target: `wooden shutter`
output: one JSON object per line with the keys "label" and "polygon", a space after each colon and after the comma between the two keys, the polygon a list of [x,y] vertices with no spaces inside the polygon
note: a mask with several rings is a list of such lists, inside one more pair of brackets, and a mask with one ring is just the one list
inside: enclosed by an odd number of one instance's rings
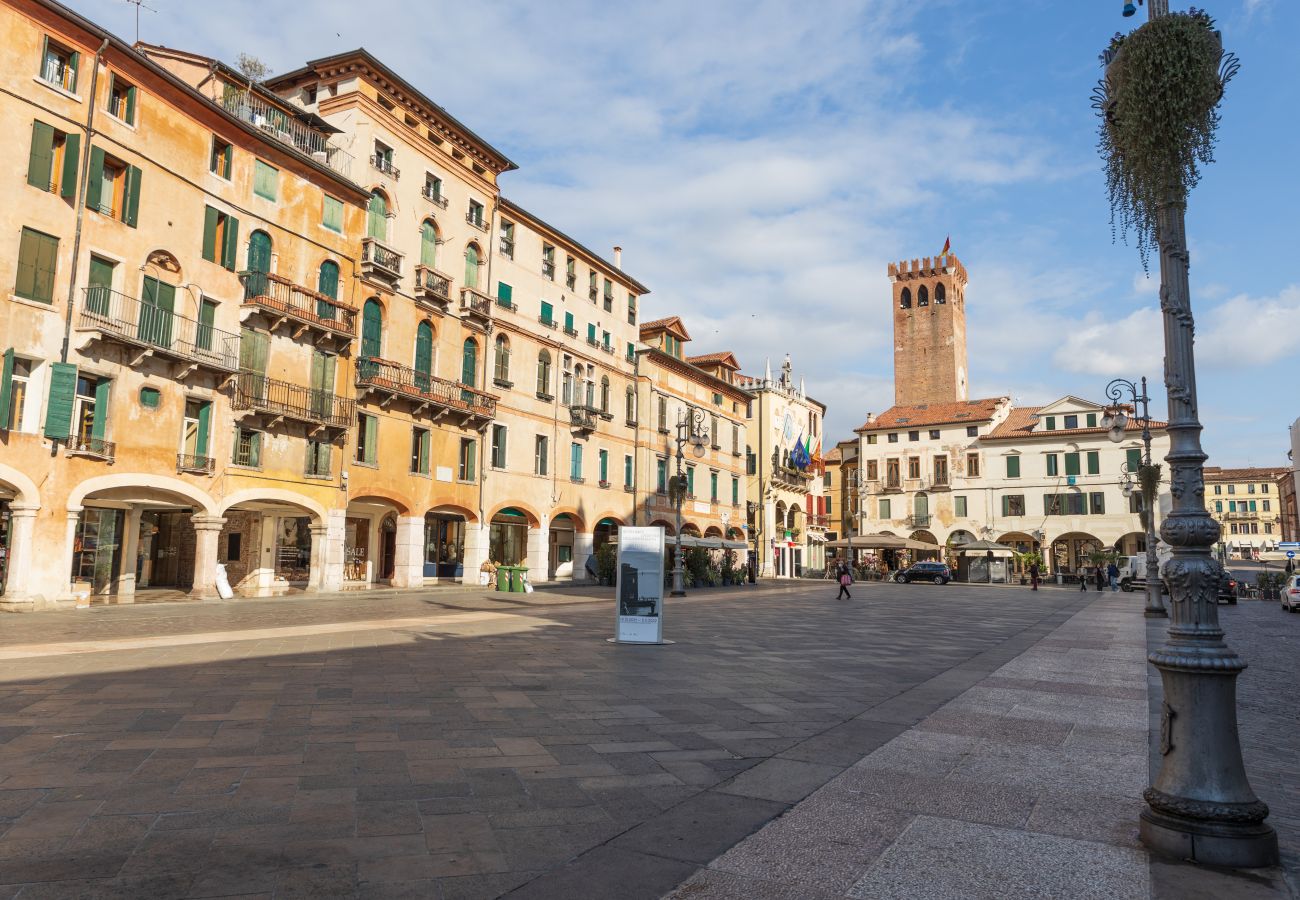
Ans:
{"label": "wooden shutter", "polygon": [[77,175],[79,169],[80,145],[80,135],[73,133],[65,134],[63,167],[61,175],[60,193],[63,198],[75,201],[78,186]]}
{"label": "wooden shutter", "polygon": [[1079,454],[1076,452],[1065,454],[1065,474],[1068,476],[1076,476],[1080,474],[1080,465]]}
{"label": "wooden shutter", "polygon": [[12,401],[12,376],[14,365],[14,352],[11,347],[3,353],[3,361],[0,365],[0,430],[7,430],[9,421]]}
{"label": "wooden shutter", "polygon": [[463,346],[462,375],[462,384],[473,387],[476,380],[476,356],[477,346],[472,339],[467,339]]}
{"label": "wooden shutter", "polygon": [[361,357],[366,358],[377,358],[381,357],[383,323],[382,318],[382,309],[377,301],[372,299],[366,301],[363,308],[363,318],[361,348]]}
{"label": "wooden shutter", "polygon": [[75,93],[79,68],[80,52],[73,51],[68,54],[68,67],[73,73],[69,90]]}
{"label": "wooden shutter", "polygon": [[1091,475],[1099,474],[1099,451],[1088,451],[1086,459],[1087,465],[1087,473]]}
{"label": "wooden shutter", "polygon": [[46,437],[55,440],[67,440],[71,433],[71,422],[77,379],[77,365],[65,363],[52,363],[49,394],[44,432]]}
{"label": "wooden shutter", "polygon": [[[204,298],[200,301],[199,318],[199,326],[197,330],[196,341],[199,349],[206,350],[211,350],[217,303]],[[228,354],[228,347],[222,347],[222,356]]]}
{"label": "wooden shutter", "polygon": [[130,86],[127,90],[125,122],[134,125],[135,121],[135,116],[137,89],[137,86]]}
{"label": "wooden shutter", "polygon": [[239,219],[227,213],[224,232],[224,241],[221,264],[229,270],[234,271],[236,267],[236,262],[238,243]]}
{"label": "wooden shutter", "polygon": [[87,190],[85,200],[85,204],[87,208],[99,210],[103,184],[105,157],[103,149],[92,145],[90,156]]}
{"label": "wooden shutter", "polygon": [[233,153],[233,145],[228,144],[224,147],[223,154],[223,169],[222,174],[225,179],[229,180],[231,177]]}
{"label": "wooden shutter", "polygon": [[205,402],[199,405],[197,432],[195,448],[196,456],[207,456],[211,422],[211,403]]}
{"label": "wooden shutter", "polygon": [[1127,463],[1130,471],[1136,472],[1141,464],[1142,451],[1137,448],[1130,448],[1126,451]]}
{"label": "wooden shutter", "polygon": [[417,372],[426,375],[432,374],[432,327],[426,322],[421,322],[417,328],[415,351],[414,366]]}
{"label": "wooden shutter", "polygon": [[437,237],[434,225],[426,220],[421,227],[421,264],[431,267],[436,267],[436,259]]}
{"label": "wooden shutter", "polygon": [[512,304],[512,286],[503,282],[498,282],[498,301],[503,305],[508,306]]}
{"label": "wooden shutter", "polygon": [[250,434],[249,451],[249,465],[255,468],[260,468],[260,458],[261,440],[262,436],[261,432],[253,432]]}
{"label": "wooden shutter", "polygon": [[54,127],[34,119],[29,157],[27,180],[30,185],[45,191],[50,189],[53,170],[53,149]]}
{"label": "wooden shutter", "polygon": [[553,306],[551,303],[543,301],[541,304],[541,313],[543,321],[547,323],[553,322]]}
{"label": "wooden shutter", "polygon": [[123,222],[132,228],[137,226],[140,201],[140,196],[142,177],[141,169],[131,165],[127,170],[126,197],[125,209],[123,213]]}
{"label": "wooden shutter", "polygon": [[202,250],[202,255],[205,260],[212,262],[218,262],[216,242],[217,236],[218,211],[210,206],[206,206],[205,211]]}
{"label": "wooden shutter", "polygon": [[377,458],[377,432],[378,418],[374,416],[365,416],[365,435],[366,443],[365,462],[374,464]]}
{"label": "wooden shutter", "polygon": [[466,476],[467,480],[476,480],[476,456],[477,442],[473,439],[469,439],[466,448],[466,459],[467,463],[466,468]]}
{"label": "wooden shutter", "polygon": [[337,264],[327,260],[321,264],[318,277],[318,292],[332,299],[337,299],[338,295],[339,269]]}
{"label": "wooden shutter", "polygon": [[95,403],[94,418],[92,424],[92,437],[96,440],[103,440],[105,435],[111,394],[111,380],[103,379],[96,384],[95,391]]}

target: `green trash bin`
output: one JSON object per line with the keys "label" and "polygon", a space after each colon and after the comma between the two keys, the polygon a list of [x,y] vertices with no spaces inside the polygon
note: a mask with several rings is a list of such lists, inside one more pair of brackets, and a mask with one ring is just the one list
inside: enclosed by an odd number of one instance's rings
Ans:
{"label": "green trash bin", "polygon": [[526,589],[525,586],[527,579],[528,568],[524,566],[513,566],[511,569],[511,581],[510,592],[525,593]]}
{"label": "green trash bin", "polygon": [[496,573],[496,588],[498,591],[509,592],[511,589],[511,580],[509,567],[502,565],[497,568]]}

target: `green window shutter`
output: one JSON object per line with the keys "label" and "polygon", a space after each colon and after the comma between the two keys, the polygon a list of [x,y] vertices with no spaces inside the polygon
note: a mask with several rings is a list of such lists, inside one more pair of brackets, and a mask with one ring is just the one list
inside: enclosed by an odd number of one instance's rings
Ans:
{"label": "green window shutter", "polygon": [[498,301],[503,305],[512,305],[512,286],[503,282],[498,282]]}
{"label": "green window shutter", "polygon": [[250,445],[249,464],[253,467],[260,468],[260,455],[262,432],[253,432],[250,437]]}
{"label": "green window shutter", "polygon": [[1019,477],[1020,473],[1020,460],[1018,456],[1008,456],[1006,459],[1007,477]]}
{"label": "green window shutter", "polygon": [[70,90],[75,93],[77,88],[77,78],[79,71],[79,66],[80,52],[73,52],[69,53],[68,64],[68,68],[73,72],[71,83]]}
{"label": "green window shutter", "polygon": [[596,337],[596,325],[589,323],[587,327],[587,336],[589,341],[595,341]]}
{"label": "green window shutter", "polygon": [[52,126],[34,119],[29,157],[27,180],[30,185],[45,191],[50,189],[52,179],[54,130]]}
{"label": "green window shutter", "polygon": [[196,443],[196,455],[208,456],[208,446],[211,423],[211,403],[204,402],[200,405],[199,410]]}
{"label": "green window shutter", "polygon": [[228,180],[231,178],[233,154],[233,145],[228,145],[224,148],[223,157],[224,155],[223,166],[223,177]]}
{"label": "green window shutter", "polygon": [[374,416],[365,416],[365,429],[366,445],[365,462],[372,464],[376,462],[377,456],[377,434],[378,418]]}
{"label": "green window shutter", "polygon": [[0,430],[7,429],[10,418],[12,399],[12,376],[14,364],[14,352],[11,347],[3,353],[3,361],[0,365]]}
{"label": "green window shutter", "polygon": [[421,224],[421,264],[430,267],[436,267],[437,234],[433,223],[427,221]]}
{"label": "green window shutter", "polygon": [[332,299],[338,299],[339,268],[336,262],[328,260],[321,264],[318,276],[318,292]]}
{"label": "green window shutter", "polygon": [[1056,419],[1052,416],[1048,416],[1046,419],[1046,430],[1056,430]]}
{"label": "green window shutter", "polygon": [[1058,466],[1058,458],[1056,454],[1048,454],[1046,457],[1046,473],[1049,477],[1053,477],[1059,475]]}
{"label": "green window shutter", "polygon": [[566,312],[564,318],[564,328],[568,331],[574,331],[574,315],[570,312]]}
{"label": "green window shutter", "polygon": [[420,474],[429,474],[431,451],[431,431],[425,430],[421,432],[420,441]]}
{"label": "green window shutter", "polygon": [[1079,453],[1065,453],[1065,474],[1068,476],[1076,476],[1080,474],[1080,464]]}
{"label": "green window shutter", "polygon": [[125,121],[129,124],[134,124],[135,120],[135,115],[137,91],[137,87],[132,86],[127,89],[126,110],[126,114]]}
{"label": "green window shutter", "polygon": [[343,205],[341,200],[324,194],[323,199],[323,213],[322,222],[323,226],[340,233],[343,226]]}
{"label": "green window shutter", "polygon": [[90,166],[85,203],[86,207],[95,210],[99,209],[102,191],[105,156],[103,149],[92,145],[90,156]]}
{"label": "green window shutter", "polygon": [[97,383],[95,389],[95,403],[94,418],[92,424],[92,437],[96,440],[103,440],[105,435],[108,416],[112,382],[105,378]]}
{"label": "green window shutter", "polygon": [[257,196],[273,201],[276,199],[276,194],[278,170],[260,160],[255,160],[255,167],[254,192]]}
{"label": "green window shutter", "polygon": [[212,350],[212,342],[217,304],[205,298],[200,301],[199,318],[199,325],[196,336],[196,342],[199,349]]}
{"label": "green window shutter", "polygon": [[553,322],[553,306],[551,303],[543,301],[541,304],[541,315],[544,322],[549,323]]}
{"label": "green window shutter", "polygon": [[222,249],[222,265],[229,270],[235,270],[238,245],[239,220],[233,216],[227,214],[226,219],[224,247]]}
{"label": "green window shutter", "polygon": [[60,194],[64,199],[75,200],[78,187],[77,177],[80,155],[80,135],[73,133],[65,135],[64,155]]}
{"label": "green window shutter", "polygon": [[477,346],[472,339],[467,339],[463,346],[462,374],[461,383],[473,388],[476,378],[476,356]]}
{"label": "green window shutter", "polygon": [[1100,474],[1099,457],[1099,451],[1088,451],[1086,456],[1087,468],[1087,474],[1092,475]]}
{"label": "green window shutter", "polygon": [[21,233],[15,285],[15,292],[18,296],[47,303],[52,302],[55,270],[57,259],[58,239],[24,227]]}
{"label": "green window shutter", "polygon": [[127,172],[126,199],[126,208],[123,214],[123,222],[132,228],[137,226],[139,209],[142,174],[141,170],[134,166],[130,166]]}
{"label": "green window shutter", "polygon": [[[426,376],[431,374],[432,368],[432,342],[433,338],[432,327],[426,322],[420,322],[417,328],[414,362],[416,371]],[[427,380],[425,386],[427,390]]]}
{"label": "green window shutter", "polygon": [[1142,451],[1138,448],[1131,448],[1126,451],[1126,459],[1128,467],[1131,472],[1136,472],[1141,465]]}
{"label": "green window shutter", "polygon": [[382,318],[382,309],[376,300],[371,299],[366,301],[363,307],[363,315],[361,349],[361,357],[376,358],[381,356],[383,323]]}
{"label": "green window shutter", "polygon": [[42,49],[38,71],[38,77],[44,79],[46,71],[46,64],[49,54],[49,40],[48,36],[43,36]]}
{"label": "green window shutter", "polygon": [[1086,413],[1086,427],[1091,428],[1097,427],[1097,413]]}
{"label": "green window shutter", "polygon": [[218,218],[218,211],[212,207],[206,205],[205,209],[202,254],[205,260],[212,262],[218,262],[216,243],[216,230]]}

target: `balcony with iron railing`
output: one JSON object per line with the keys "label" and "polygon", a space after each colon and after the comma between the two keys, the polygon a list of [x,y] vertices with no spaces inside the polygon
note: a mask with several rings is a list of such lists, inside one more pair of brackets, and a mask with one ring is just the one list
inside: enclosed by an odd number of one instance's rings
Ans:
{"label": "balcony with iron railing", "polygon": [[929,483],[928,489],[933,490],[949,490],[951,486],[950,476],[947,470],[936,471]]}
{"label": "balcony with iron railing", "polygon": [[571,427],[576,431],[589,433],[595,431],[597,424],[598,412],[595,408],[579,405],[570,406],[570,417]]}
{"label": "balcony with iron railing", "polygon": [[778,465],[773,468],[773,477],[776,481],[799,488],[806,488],[815,474],[809,469],[800,469],[790,466]]}
{"label": "balcony with iron railing", "polygon": [[244,286],[243,306],[259,309],[275,318],[290,320],[306,329],[312,329],[350,341],[355,335],[355,309],[319,292],[297,284],[279,275],[255,271],[244,271],[239,276]]}
{"label": "balcony with iron railing", "polygon": [[372,154],[370,157],[370,163],[373,168],[383,174],[396,180],[400,180],[400,169],[396,168],[392,163],[391,158],[383,154]]}
{"label": "balcony with iron railing", "polygon": [[569,326],[565,325],[562,330],[567,336],[576,338],[578,335],[577,329]]}
{"label": "balcony with iron railing", "polygon": [[461,289],[461,300],[460,307],[462,315],[467,317],[471,320],[486,325],[492,321],[492,307],[495,303],[491,297],[474,288],[465,287]]}
{"label": "balcony with iron railing", "polygon": [[1229,521],[1257,520],[1261,519],[1261,511],[1237,510],[1217,514],[1224,520]]}
{"label": "balcony with iron railing", "polygon": [[227,332],[107,288],[94,286],[85,288],[76,330],[97,333],[100,339],[124,344],[142,351],[141,356],[165,356],[194,366],[229,373],[239,370],[240,335]]}
{"label": "balcony with iron railing", "polygon": [[225,85],[220,105],[228,112],[248,122],[302,154],[346,177],[351,177],[352,156],[338,147],[331,144],[329,135],[317,130],[289,113],[276,107],[251,91],[234,85]]}
{"label": "balcony with iron railing", "polygon": [[363,277],[377,278],[389,284],[401,279],[404,255],[373,236],[362,239],[361,272]]}
{"label": "balcony with iron railing", "polygon": [[477,214],[473,211],[466,213],[466,222],[478,230],[484,232],[488,231],[489,225],[488,221],[483,218],[483,212],[480,208],[477,212]]}
{"label": "balcony with iron railing", "polygon": [[448,207],[448,198],[441,194],[434,186],[427,185],[422,190],[422,196],[427,200],[433,203],[440,208],[445,209]]}
{"label": "balcony with iron railing", "polygon": [[558,328],[558,322],[552,317],[543,314],[538,317],[539,323],[545,327],[552,329]]}
{"label": "balcony with iron railing", "polygon": [[541,270],[543,277],[553,281],[555,276],[555,265],[553,261],[547,260],[544,259],[541,264]]}
{"label": "balcony with iron railing", "polygon": [[882,491],[887,493],[900,492],[904,489],[900,478],[887,476],[882,484]]}
{"label": "balcony with iron railing", "polygon": [[932,517],[928,514],[914,514],[907,517],[907,527],[912,528],[929,528]]}
{"label": "balcony with iron railing", "polygon": [[231,403],[233,409],[249,411],[278,419],[282,418],[334,428],[347,428],[351,426],[355,411],[355,401],[324,390],[310,388],[245,370],[237,376]]}
{"label": "balcony with iron railing", "polygon": [[194,454],[177,454],[177,471],[182,473],[199,474],[213,474],[215,467],[215,459],[209,456]]}
{"label": "balcony with iron railing", "polygon": [[417,415],[433,409],[439,416],[447,412],[461,415],[465,423],[494,418],[497,398],[459,383],[437,377],[391,361],[364,356],[357,364],[357,386],[363,395],[372,392],[408,400],[415,408]]}
{"label": "balcony with iron railing", "polygon": [[84,456],[111,462],[115,459],[116,446],[115,442],[84,434],[74,434],[69,437],[67,444],[67,452],[73,455]]}
{"label": "balcony with iron railing", "polygon": [[451,277],[429,266],[421,264],[415,267],[415,296],[417,301],[432,306],[440,311],[445,311],[451,299],[452,283]]}

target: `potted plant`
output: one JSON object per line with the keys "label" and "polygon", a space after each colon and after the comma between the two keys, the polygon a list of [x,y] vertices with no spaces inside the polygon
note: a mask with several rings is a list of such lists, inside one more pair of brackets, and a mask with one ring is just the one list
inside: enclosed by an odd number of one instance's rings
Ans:
{"label": "potted plant", "polygon": [[685,555],[685,566],[686,572],[695,588],[699,588],[705,585],[710,565],[708,550],[696,547],[688,550]]}
{"label": "potted plant", "polygon": [[614,544],[606,543],[599,548],[596,553],[596,568],[598,583],[602,585],[611,585],[615,584],[617,561],[617,552]]}

